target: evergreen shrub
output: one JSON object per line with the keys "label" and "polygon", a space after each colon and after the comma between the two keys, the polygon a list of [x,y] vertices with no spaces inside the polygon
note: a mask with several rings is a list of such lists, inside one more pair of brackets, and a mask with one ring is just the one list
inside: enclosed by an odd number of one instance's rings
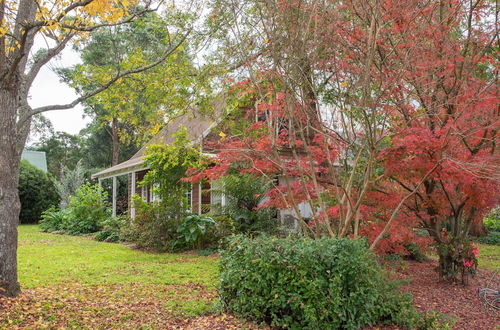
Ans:
{"label": "evergreen shrub", "polygon": [[278,238],[263,236],[252,239],[242,236],[234,236],[229,242],[220,259],[220,284],[218,289],[222,308],[238,316],[264,322],[274,327],[298,329],[358,329],[368,325],[374,325],[382,323],[397,323],[403,325],[415,324],[419,316],[412,306],[411,295],[397,291],[397,283],[386,279],[384,272],[377,262],[375,256],[366,248],[366,242],[362,240],[321,238],[316,240],[300,238]]}
{"label": "evergreen shrub", "polygon": [[27,160],[22,160],[21,162],[19,182],[19,196],[21,204],[21,209],[19,217],[21,223],[38,223],[43,212],[53,206],[57,206],[60,202],[60,198],[53,181],[50,175],[32,165]]}

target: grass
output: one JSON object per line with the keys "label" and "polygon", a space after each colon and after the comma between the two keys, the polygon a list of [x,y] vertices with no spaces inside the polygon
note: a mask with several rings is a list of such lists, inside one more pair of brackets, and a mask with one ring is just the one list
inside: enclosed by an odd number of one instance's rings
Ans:
{"label": "grass", "polygon": [[[211,314],[216,300],[217,262],[216,257],[206,257],[187,254],[158,254],[135,250],[121,244],[97,242],[89,238],[43,233],[35,226],[19,226],[19,243],[18,256],[19,278],[24,293],[16,299],[0,301],[0,329],[25,328],[149,328],[188,328],[193,321],[198,328],[211,328],[217,318],[223,324],[231,324],[238,328],[249,327],[228,315],[219,316]],[[500,246],[478,244],[480,249],[479,262],[481,268],[492,270],[500,268]]]}
{"label": "grass", "polygon": [[100,284],[110,284],[140,282],[144,284],[153,284],[176,285],[190,283],[194,283],[213,288],[216,282],[216,264],[213,257],[205,257],[183,254],[154,254],[132,249],[120,244],[98,242],[88,238],[44,233],[40,232],[37,226],[28,226],[22,225],[19,230],[19,279],[22,286],[28,288],[32,288],[60,283],[77,281],[85,285]]}
{"label": "grass", "polygon": [[155,254],[132,249],[121,244],[97,242],[89,238],[43,233],[35,226],[19,226],[18,270],[20,283],[23,289],[23,294],[15,300],[0,301],[0,329],[17,327],[22,328],[49,328],[72,327],[95,328],[122,327],[141,328],[169,328],[183,325],[184,320],[207,314],[213,309],[217,276],[217,259],[213,257],[205,257],[187,254]]}
{"label": "grass", "polygon": [[478,244],[476,243],[480,250],[478,258],[479,258],[479,268],[482,268],[490,270],[495,270],[500,269],[500,246],[496,245]]}

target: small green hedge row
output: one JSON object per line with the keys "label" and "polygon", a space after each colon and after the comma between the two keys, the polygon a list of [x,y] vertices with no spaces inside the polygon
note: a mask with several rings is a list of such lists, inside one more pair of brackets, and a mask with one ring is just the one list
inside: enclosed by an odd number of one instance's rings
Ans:
{"label": "small green hedge row", "polygon": [[418,315],[412,307],[412,297],[408,294],[400,294],[394,282],[388,281],[372,253],[367,249],[365,241],[346,239],[332,239],[276,238],[264,236],[253,239],[235,235],[229,242],[226,250],[222,253],[219,266],[221,279],[219,290],[222,308],[239,316],[259,321],[263,321],[272,326],[283,328],[304,329],[357,329],[367,325],[374,325],[382,322],[406,325],[416,322]]}

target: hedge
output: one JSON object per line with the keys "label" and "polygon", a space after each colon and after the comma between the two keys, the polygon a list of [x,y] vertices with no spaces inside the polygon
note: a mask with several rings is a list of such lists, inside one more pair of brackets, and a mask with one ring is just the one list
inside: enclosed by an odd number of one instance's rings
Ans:
{"label": "hedge", "polygon": [[253,239],[237,236],[230,240],[226,250],[222,252],[220,262],[220,284],[218,289],[222,308],[239,316],[266,323],[274,327],[304,329],[357,329],[367,325],[374,325],[382,322],[406,325],[416,321],[418,316],[412,306],[411,295],[399,293],[396,283],[386,279],[384,272],[377,262],[374,255],[367,249],[365,241],[346,239],[332,239],[276,238],[264,236]]}
{"label": "hedge", "polygon": [[32,165],[26,160],[21,161],[19,184],[19,196],[21,204],[21,209],[19,218],[21,223],[37,223],[40,219],[42,212],[50,208],[59,204],[60,198],[56,190],[53,180],[48,174]]}

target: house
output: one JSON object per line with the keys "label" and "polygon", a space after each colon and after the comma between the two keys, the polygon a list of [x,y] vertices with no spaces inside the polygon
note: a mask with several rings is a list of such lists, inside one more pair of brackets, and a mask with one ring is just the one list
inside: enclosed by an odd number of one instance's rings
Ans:
{"label": "house", "polygon": [[24,149],[22,153],[21,158],[26,160],[31,164],[41,170],[45,172],[47,172],[47,166],[46,153],[42,151],[36,151]]}
{"label": "house", "polygon": [[[116,215],[117,187],[117,176],[128,175],[128,204],[131,217],[135,217],[135,212],[131,202],[131,196],[137,194],[142,197],[144,201],[153,202],[157,198],[152,191],[152,187],[142,187],[137,184],[144,178],[148,170],[143,157],[148,146],[154,144],[171,144],[174,140],[173,134],[181,129],[186,129],[190,140],[195,145],[199,145],[202,154],[214,155],[215,151],[209,147],[215,139],[219,139],[218,132],[213,131],[223,121],[223,102],[214,102],[214,115],[204,115],[195,111],[180,116],[172,120],[153,138],[132,157],[126,161],[92,175],[92,179],[98,179],[100,184],[103,179],[113,179],[112,197],[113,215]],[[224,206],[225,202],[225,195],[215,192],[221,191],[215,187],[216,183],[203,182],[192,184],[188,197],[192,212],[198,214],[206,213],[212,205],[218,204]],[[292,228],[298,228],[294,210],[280,210],[279,215],[281,222]],[[303,217],[311,217],[312,213],[308,204],[300,203],[299,208]],[[250,112],[244,112],[245,119],[260,120]],[[284,178],[278,178],[281,184]]]}
{"label": "house", "polygon": [[[116,215],[117,185],[117,176],[128,175],[128,205],[131,205],[130,200],[132,195],[139,194],[145,201],[152,202],[156,198],[152,192],[152,187],[142,187],[137,184],[143,179],[148,170],[143,160],[147,147],[153,144],[167,144],[172,143],[174,139],[173,134],[179,130],[184,128],[187,130],[189,139],[196,145],[200,146],[203,153],[203,141],[213,128],[218,122],[217,120],[199,113],[188,113],[180,116],[172,120],[154,137],[135,154],[128,160],[112,167],[92,175],[92,179],[96,179],[100,182],[105,179],[113,179],[113,184],[112,197],[113,215]],[[204,205],[211,205],[211,200],[210,187],[206,184],[193,184],[190,193],[189,191],[191,208],[193,213],[201,214]],[[131,217],[135,217],[135,211],[133,207],[129,207]]]}

